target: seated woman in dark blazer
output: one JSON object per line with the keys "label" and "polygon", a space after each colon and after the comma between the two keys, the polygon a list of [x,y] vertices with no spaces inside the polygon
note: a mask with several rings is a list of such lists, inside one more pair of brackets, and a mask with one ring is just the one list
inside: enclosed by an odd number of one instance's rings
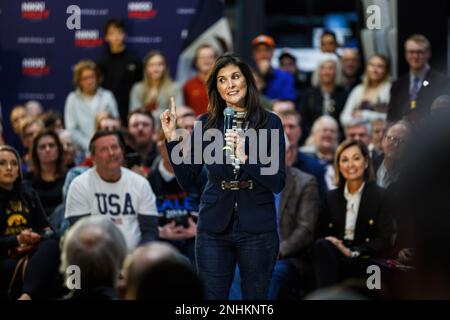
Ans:
{"label": "seated woman in dark blazer", "polygon": [[373,171],[368,149],[362,142],[347,140],[338,147],[334,161],[336,182],[338,188],[328,192],[323,210],[320,217],[319,234],[322,238],[316,241],[314,251],[314,259],[316,279],[318,287],[330,286],[347,278],[354,277],[365,274],[367,262],[366,258],[380,256],[391,247],[393,235],[393,224],[390,211],[388,207],[389,203],[385,189],[377,186],[373,179]]}

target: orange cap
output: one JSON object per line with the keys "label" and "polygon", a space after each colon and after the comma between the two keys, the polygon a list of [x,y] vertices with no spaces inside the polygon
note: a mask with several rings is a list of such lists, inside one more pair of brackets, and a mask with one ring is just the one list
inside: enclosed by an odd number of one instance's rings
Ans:
{"label": "orange cap", "polygon": [[253,47],[261,44],[264,44],[270,47],[275,47],[275,42],[273,38],[267,35],[266,35],[263,34],[256,37],[252,40],[252,45]]}

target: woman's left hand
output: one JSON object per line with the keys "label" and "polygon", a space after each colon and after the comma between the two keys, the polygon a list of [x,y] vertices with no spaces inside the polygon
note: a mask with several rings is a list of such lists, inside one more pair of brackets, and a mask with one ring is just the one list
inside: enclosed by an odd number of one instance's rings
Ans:
{"label": "woman's left hand", "polygon": [[22,231],[18,236],[17,234],[17,239],[20,246],[24,246],[33,245],[37,244],[40,240],[40,235],[32,231],[31,227],[30,229],[26,229]]}
{"label": "woman's left hand", "polygon": [[243,134],[241,134],[235,130],[231,129],[228,129],[225,133],[225,139],[227,146],[231,147],[234,152],[235,156],[239,159],[241,163],[245,163],[248,157],[245,153],[245,138]]}
{"label": "woman's left hand", "polygon": [[345,256],[347,257],[351,257],[352,255],[352,251],[343,244],[342,240],[335,238],[337,237],[330,236],[325,238],[325,239],[329,241],[334,245],[335,245],[338,250]]}

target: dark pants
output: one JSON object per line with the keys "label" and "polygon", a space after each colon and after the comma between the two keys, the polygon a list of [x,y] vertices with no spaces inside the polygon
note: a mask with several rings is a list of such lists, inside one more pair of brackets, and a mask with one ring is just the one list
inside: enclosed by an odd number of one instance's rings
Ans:
{"label": "dark pants", "polygon": [[[286,259],[276,260],[276,262],[273,270],[267,297],[270,300],[299,300],[303,298],[307,292],[311,291],[314,283],[312,271],[312,266],[303,265],[307,270],[299,271],[290,258]],[[229,299],[232,300],[242,300],[241,283],[239,269],[237,266],[235,273],[233,282],[230,290]]]}
{"label": "dark pants", "polygon": [[[60,262],[60,254],[58,241],[51,239],[41,241],[37,247],[29,256],[29,261],[22,281],[22,269],[18,272],[14,287],[11,293],[11,298],[16,299],[23,293],[27,293],[34,299],[42,299],[57,298],[60,283],[58,269]],[[18,259],[19,258],[4,258],[0,260],[0,299],[8,299],[8,290]]]}
{"label": "dark pants", "polygon": [[189,261],[192,265],[193,268],[196,269],[195,252],[195,236],[194,238],[183,240],[165,240],[169,243],[176,247],[182,255],[183,255],[190,260]]}
{"label": "dark pants", "polygon": [[324,239],[320,239],[315,242],[314,249],[314,266],[316,278],[316,284],[318,288],[327,287],[334,285],[348,278],[354,278],[367,277],[366,270],[369,263],[367,261],[357,258],[349,258],[344,256],[330,241]]}
{"label": "dark pants", "polygon": [[282,259],[276,261],[275,267],[273,272],[268,295],[268,299],[273,300],[297,299],[300,295],[301,288],[299,272],[295,266],[290,259]]}
{"label": "dark pants", "polygon": [[228,232],[222,233],[198,232],[196,240],[196,256],[198,271],[200,276],[205,282],[207,289],[207,298],[224,300],[228,299],[230,287],[233,280],[236,264],[238,265],[240,270],[242,294],[243,299],[258,300],[267,299],[267,293],[271,277],[279,247],[279,241],[277,231],[255,234],[238,231],[237,220],[235,220],[232,227]]}

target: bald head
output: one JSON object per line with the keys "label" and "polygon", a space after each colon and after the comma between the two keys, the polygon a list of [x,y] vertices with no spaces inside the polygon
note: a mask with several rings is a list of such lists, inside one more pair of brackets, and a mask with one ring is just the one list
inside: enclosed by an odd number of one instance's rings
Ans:
{"label": "bald head", "polygon": [[127,253],[127,249],[125,239],[120,230],[108,218],[101,216],[89,216],[81,219],[69,230],[64,239],[61,260],[61,273],[66,275],[66,270],[69,266],[74,265],[78,266],[81,271],[81,288],[86,289],[101,286],[108,287],[112,287],[116,286],[122,266],[124,260]]}
{"label": "bald head", "polygon": [[450,111],[450,96],[448,95],[441,95],[434,100],[430,108],[432,113],[433,113],[438,109],[449,109]]}
{"label": "bald head", "polygon": [[98,245],[99,245],[102,240],[103,242],[104,237],[103,235],[103,231],[101,227],[97,225],[86,225],[85,227],[80,229],[78,233],[78,240],[81,245],[87,249],[89,248],[93,248]]}
{"label": "bald head", "polygon": [[171,259],[179,259],[180,256],[177,250],[171,245],[167,243],[159,242],[156,242],[137,248],[130,257],[130,267],[137,268],[137,269],[142,268],[148,267],[162,260]]}
{"label": "bald head", "polygon": [[338,123],[332,116],[325,115],[318,118],[314,123],[312,129],[312,133],[314,144],[319,152],[326,154],[332,154],[337,145],[338,135]]}
{"label": "bald head", "polygon": [[43,113],[43,108],[41,104],[37,101],[33,100],[29,100],[25,105],[25,109],[26,108],[28,114],[33,117],[37,117]]}
{"label": "bald head", "polygon": [[347,77],[353,78],[353,77],[357,76],[358,73],[361,66],[360,60],[360,56],[358,50],[353,48],[346,48],[348,49],[344,49],[341,56],[342,70],[344,76]]}
{"label": "bald head", "polygon": [[384,138],[382,142],[382,146],[384,154],[385,161],[393,163],[399,159],[404,146],[404,144],[407,139],[411,129],[409,123],[403,120],[401,120],[389,127]]}
{"label": "bald head", "polygon": [[126,260],[124,273],[126,284],[126,298],[130,300],[136,299],[136,292],[142,276],[145,272],[162,262],[170,261],[171,262],[175,262],[186,263],[186,260],[178,253],[177,249],[168,243],[158,242],[153,242],[151,243],[137,248]]}

